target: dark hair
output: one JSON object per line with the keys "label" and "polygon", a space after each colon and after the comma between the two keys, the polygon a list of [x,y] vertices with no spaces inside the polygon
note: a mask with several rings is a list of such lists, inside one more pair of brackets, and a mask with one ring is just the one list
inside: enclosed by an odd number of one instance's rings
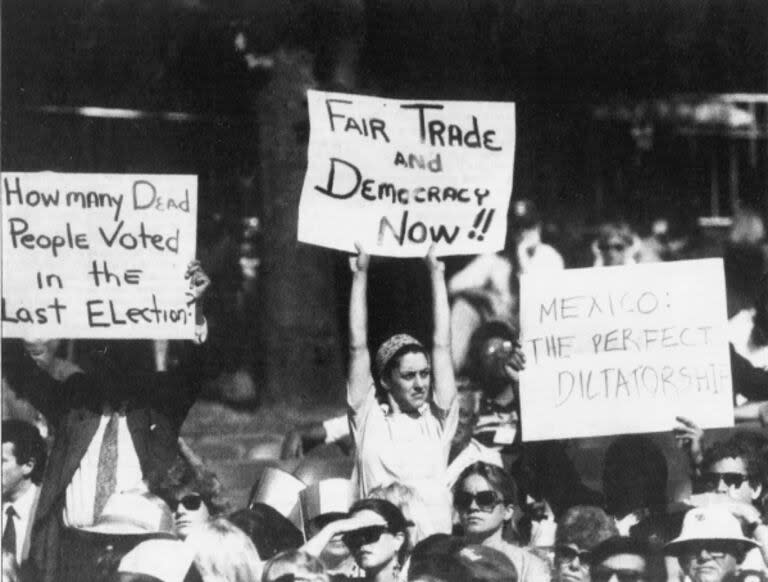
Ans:
{"label": "dark hair", "polygon": [[368,498],[357,501],[353,504],[349,511],[349,515],[366,510],[372,511],[383,517],[386,522],[389,532],[393,534],[403,534],[404,540],[398,552],[398,561],[400,565],[404,564],[407,557],[409,543],[408,526],[410,525],[399,508],[390,502],[382,499]]}
{"label": "dark hair", "polygon": [[599,543],[619,534],[614,521],[603,509],[593,506],[574,506],[567,510],[558,523],[555,541],[557,545],[564,545],[573,544],[584,550],[592,551]]}
{"label": "dark hair", "polygon": [[166,473],[150,482],[150,491],[168,503],[175,501],[178,495],[187,490],[199,494],[212,518],[227,512],[230,506],[228,499],[224,497],[221,484],[216,474],[201,467],[194,467],[185,459],[178,456]]}
{"label": "dark hair", "polygon": [[660,507],[666,506],[666,494],[668,470],[666,458],[660,448],[645,435],[625,435],[615,439],[606,450],[603,472],[603,487],[606,500],[606,510],[613,516],[621,517],[639,508]]}
{"label": "dark hair", "polygon": [[760,451],[759,438],[753,438],[744,433],[737,433],[726,440],[715,443],[705,450],[702,463],[702,467],[705,471],[718,462],[727,458],[739,458],[743,460],[746,467],[750,485],[754,488],[765,483],[766,463]]}
{"label": "dark hair", "polygon": [[459,490],[466,479],[472,475],[477,475],[485,479],[494,490],[501,494],[504,501],[507,504],[519,505],[519,496],[517,484],[514,478],[501,467],[480,461],[478,461],[464,469],[458,478],[453,489],[454,494]]}
{"label": "dark hair", "polygon": [[275,509],[268,505],[261,503],[255,503],[248,509],[238,510],[228,516],[229,520],[247,534],[254,544],[261,559],[266,561],[282,551],[298,549],[304,542],[301,532],[294,524]]}
{"label": "dark hair", "polygon": [[12,443],[17,464],[22,465],[34,460],[34,467],[30,475],[31,481],[38,486],[41,482],[47,459],[47,452],[46,445],[38,429],[30,423],[16,419],[2,420],[2,443],[8,442]]}

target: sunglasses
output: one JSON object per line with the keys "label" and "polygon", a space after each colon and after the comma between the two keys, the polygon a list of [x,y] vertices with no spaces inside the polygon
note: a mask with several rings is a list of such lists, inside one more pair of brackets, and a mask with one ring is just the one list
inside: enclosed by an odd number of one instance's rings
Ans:
{"label": "sunglasses", "polygon": [[187,510],[192,511],[199,510],[203,502],[202,497],[196,494],[187,495],[179,500],[174,500],[169,503],[170,509],[175,512],[180,504]]}
{"label": "sunglasses", "polygon": [[357,548],[373,543],[377,542],[384,533],[388,532],[388,528],[381,526],[372,526],[345,533],[342,536],[342,540],[350,549]]}
{"label": "sunglasses", "polygon": [[562,562],[568,563],[572,563],[578,558],[581,565],[587,567],[589,564],[591,557],[591,552],[587,550],[580,550],[574,546],[566,545],[558,545],[555,549],[556,558]]}
{"label": "sunglasses", "polygon": [[599,250],[603,252],[611,251],[615,251],[620,252],[625,250],[627,246],[620,244],[612,244],[602,243],[598,245]]}
{"label": "sunglasses", "polygon": [[703,474],[701,480],[703,485],[708,489],[713,490],[717,488],[722,480],[728,488],[729,487],[740,488],[744,482],[752,478],[750,475],[733,472],[710,472]]}
{"label": "sunglasses", "polygon": [[474,501],[480,510],[488,512],[492,511],[496,505],[503,501],[494,491],[482,491],[474,494],[464,491],[457,491],[454,496],[454,507],[460,511],[465,511],[469,509]]}
{"label": "sunglasses", "polygon": [[596,567],[591,569],[590,575],[592,582],[610,582],[611,580],[615,580],[619,582],[644,582],[646,578],[644,573],[635,570],[619,569],[615,569],[603,567]]}

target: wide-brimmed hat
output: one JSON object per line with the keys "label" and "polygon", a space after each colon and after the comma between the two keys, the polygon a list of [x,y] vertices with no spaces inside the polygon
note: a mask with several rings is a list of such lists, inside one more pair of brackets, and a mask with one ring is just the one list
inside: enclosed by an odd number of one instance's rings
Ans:
{"label": "wide-brimmed hat", "polygon": [[93,526],[78,529],[81,533],[99,535],[128,536],[144,536],[159,538],[175,539],[173,532],[173,517],[169,507],[161,498],[150,493],[141,491],[126,491],[112,494],[108,499],[101,514],[96,520]]}
{"label": "wide-brimmed hat", "polygon": [[151,576],[163,582],[183,582],[192,564],[194,557],[192,550],[180,540],[154,539],[142,542],[135,547],[121,559],[117,572],[122,573],[140,574]]}
{"label": "wide-brimmed hat", "polygon": [[731,543],[742,548],[757,547],[757,543],[743,534],[739,521],[733,514],[724,507],[718,506],[693,508],[685,514],[680,535],[665,546],[665,552],[674,555],[678,555],[688,547],[697,546],[704,542],[709,541]]}

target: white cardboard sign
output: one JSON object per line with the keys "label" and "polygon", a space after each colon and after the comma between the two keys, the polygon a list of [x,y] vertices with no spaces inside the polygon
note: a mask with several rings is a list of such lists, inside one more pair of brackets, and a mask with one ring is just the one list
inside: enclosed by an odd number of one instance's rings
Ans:
{"label": "white cardboard sign", "polygon": [[190,305],[189,282],[184,277],[187,265],[195,257],[197,208],[197,176],[183,175],[81,174],[4,172],[1,177],[2,239],[2,334],[7,337],[48,338],[146,338],[189,339],[194,337],[194,306]]}
{"label": "white cardboard sign", "polygon": [[311,128],[306,172],[299,212],[298,241],[351,252],[358,240],[370,254],[404,257],[423,256],[434,242],[438,254],[476,254],[501,250],[504,246],[507,212],[511,194],[515,144],[515,107],[513,103],[441,101],[407,101],[309,90],[307,95]]}
{"label": "white cardboard sign", "polygon": [[733,426],[732,386],[727,331],[727,316],[723,264],[717,259],[570,270],[557,273],[523,275],[521,283],[521,339],[527,362],[520,386],[523,439],[527,441],[672,430],[675,416],[687,416],[704,428]]}

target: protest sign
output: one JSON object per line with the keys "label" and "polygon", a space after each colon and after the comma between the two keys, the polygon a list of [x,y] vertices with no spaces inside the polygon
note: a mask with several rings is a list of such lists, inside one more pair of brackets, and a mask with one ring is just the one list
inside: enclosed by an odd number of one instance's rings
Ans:
{"label": "protest sign", "polygon": [[560,273],[523,275],[521,282],[521,340],[527,360],[520,387],[523,436],[525,441],[672,430],[675,416],[687,416],[704,428],[734,426],[724,276],[722,260],[709,259],[629,266],[566,270]]}
{"label": "protest sign", "polygon": [[434,242],[438,254],[475,254],[502,250],[505,241],[507,211],[511,194],[515,143],[515,106],[511,103],[441,101],[405,101],[346,94],[308,91],[308,102],[311,127],[307,167],[299,211],[298,239],[303,242],[353,252],[358,240],[370,254],[404,257],[425,255]]}
{"label": "protest sign", "polygon": [[194,306],[190,304],[189,283],[184,277],[188,263],[195,257],[197,208],[197,177],[182,175],[74,174],[46,172],[36,173],[8,172],[2,174],[2,334],[7,337],[48,338],[146,338],[189,339],[194,337]]}

